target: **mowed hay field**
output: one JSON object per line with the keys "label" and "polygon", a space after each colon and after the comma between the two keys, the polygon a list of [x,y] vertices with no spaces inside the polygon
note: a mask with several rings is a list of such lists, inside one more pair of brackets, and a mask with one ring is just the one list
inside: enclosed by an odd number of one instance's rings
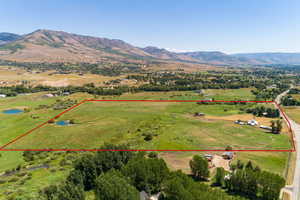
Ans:
{"label": "mowed hay field", "polygon": [[[233,123],[231,116],[248,116],[239,109],[248,106],[255,106],[255,104],[239,105],[199,105],[195,103],[153,102],[88,102],[62,116],[59,120],[74,120],[76,124],[68,126],[59,126],[55,124],[49,124],[12,144],[6,147],[7,149],[24,148],[98,148],[105,142],[119,144],[126,143],[137,149],[186,149],[225,148],[228,144],[235,148],[255,148],[290,149],[288,134],[274,135],[257,128],[248,126],[240,126]],[[2,120],[1,131],[7,134],[1,134],[1,145],[5,143],[40,123],[54,116],[63,110],[56,111],[49,109],[34,110],[41,104],[52,104],[58,99],[75,99],[79,100],[95,98],[90,95],[81,93],[71,95],[67,97],[41,98],[43,93],[33,94],[33,95],[13,97],[0,100],[2,110],[10,108],[23,107],[29,108],[30,112],[17,115],[7,115],[1,114]],[[232,96],[238,95],[252,99],[251,89],[242,89],[238,90],[205,90],[203,96],[193,92],[148,92],[132,94],[125,94],[119,97],[103,96],[95,97],[99,99],[160,99],[195,100],[208,98],[231,100]],[[269,157],[273,160],[260,163],[261,168],[268,169],[276,168],[277,173],[283,172],[287,158],[285,153],[273,153],[257,152],[253,153],[243,152],[236,157],[246,161],[249,157],[258,163]],[[16,166],[22,162],[22,152],[1,152],[0,163],[0,171]],[[193,117],[194,112],[204,112],[206,117]],[[29,119],[32,114],[40,116],[40,119]],[[147,134],[152,135],[152,139],[148,141],[144,140]],[[13,131],[15,127],[20,127],[19,131]]]}

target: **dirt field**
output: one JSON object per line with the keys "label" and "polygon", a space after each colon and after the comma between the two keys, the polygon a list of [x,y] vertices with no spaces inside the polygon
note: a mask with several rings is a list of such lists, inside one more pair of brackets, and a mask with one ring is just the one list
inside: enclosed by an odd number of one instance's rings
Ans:
{"label": "dirt field", "polygon": [[[203,155],[202,154],[195,152],[187,154],[188,153],[182,152],[173,152],[171,153],[167,152],[169,153],[161,153],[160,156],[161,157],[166,161],[169,167],[173,170],[181,170],[186,173],[191,173],[189,163],[191,159],[192,161],[193,155],[201,155]],[[226,160],[222,158],[221,153],[219,154],[221,155],[215,154],[210,154],[214,156],[213,157],[212,161],[210,162],[210,166],[212,166],[210,169],[211,172],[215,170],[214,169],[218,167],[222,167],[227,171],[231,170],[230,169],[230,160]]]}

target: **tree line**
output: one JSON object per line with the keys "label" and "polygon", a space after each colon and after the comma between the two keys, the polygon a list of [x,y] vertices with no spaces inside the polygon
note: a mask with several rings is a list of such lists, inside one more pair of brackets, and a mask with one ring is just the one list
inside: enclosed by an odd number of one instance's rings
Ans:
{"label": "tree line", "polygon": [[288,96],[284,96],[281,100],[281,104],[285,106],[300,106],[300,101],[296,99],[295,99],[290,95],[286,95]]}
{"label": "tree line", "polygon": [[256,116],[259,117],[264,117],[275,118],[280,117],[280,111],[278,109],[262,106],[256,106],[258,107],[250,108],[246,109],[246,110],[247,113],[251,113]]}
{"label": "tree line", "polygon": [[[231,166],[232,172],[227,172],[222,168],[218,168],[212,186],[205,183],[210,177],[208,161],[203,157],[199,155],[195,155],[190,162],[192,175],[191,177],[180,171],[170,171],[167,166],[164,160],[158,157],[157,153],[151,152],[147,154],[143,152],[122,151],[122,149],[130,149],[125,145],[113,145],[107,144],[100,148],[104,150],[96,153],[84,153],[75,161],[72,169],[67,177],[63,182],[51,185],[40,190],[40,199],[45,200],[86,200],[86,191],[90,191],[94,192],[96,200],[140,200],[140,192],[143,191],[147,194],[159,194],[159,200],[231,200],[254,199],[271,200],[278,199],[279,192],[284,184],[284,179],[277,175],[260,170],[259,167],[253,167],[250,161],[245,167],[241,162]],[[27,153],[23,155],[30,160],[35,156],[35,153]],[[105,151],[105,149],[110,150],[116,151]]]}

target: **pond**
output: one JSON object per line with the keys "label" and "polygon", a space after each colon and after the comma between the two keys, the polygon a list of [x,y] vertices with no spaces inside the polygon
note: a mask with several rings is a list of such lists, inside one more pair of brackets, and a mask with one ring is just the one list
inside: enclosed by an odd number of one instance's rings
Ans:
{"label": "pond", "polygon": [[23,110],[17,109],[11,109],[7,110],[4,110],[3,113],[6,114],[18,114],[24,112]]}
{"label": "pond", "polygon": [[60,126],[66,126],[70,124],[70,123],[67,119],[67,121],[60,120],[62,121],[57,121],[56,124]]}

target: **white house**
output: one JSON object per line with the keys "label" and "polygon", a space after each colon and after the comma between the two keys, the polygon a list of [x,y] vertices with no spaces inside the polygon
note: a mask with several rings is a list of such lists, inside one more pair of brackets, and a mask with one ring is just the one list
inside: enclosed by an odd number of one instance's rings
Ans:
{"label": "white house", "polygon": [[0,98],[5,98],[7,96],[4,94],[0,94]]}

